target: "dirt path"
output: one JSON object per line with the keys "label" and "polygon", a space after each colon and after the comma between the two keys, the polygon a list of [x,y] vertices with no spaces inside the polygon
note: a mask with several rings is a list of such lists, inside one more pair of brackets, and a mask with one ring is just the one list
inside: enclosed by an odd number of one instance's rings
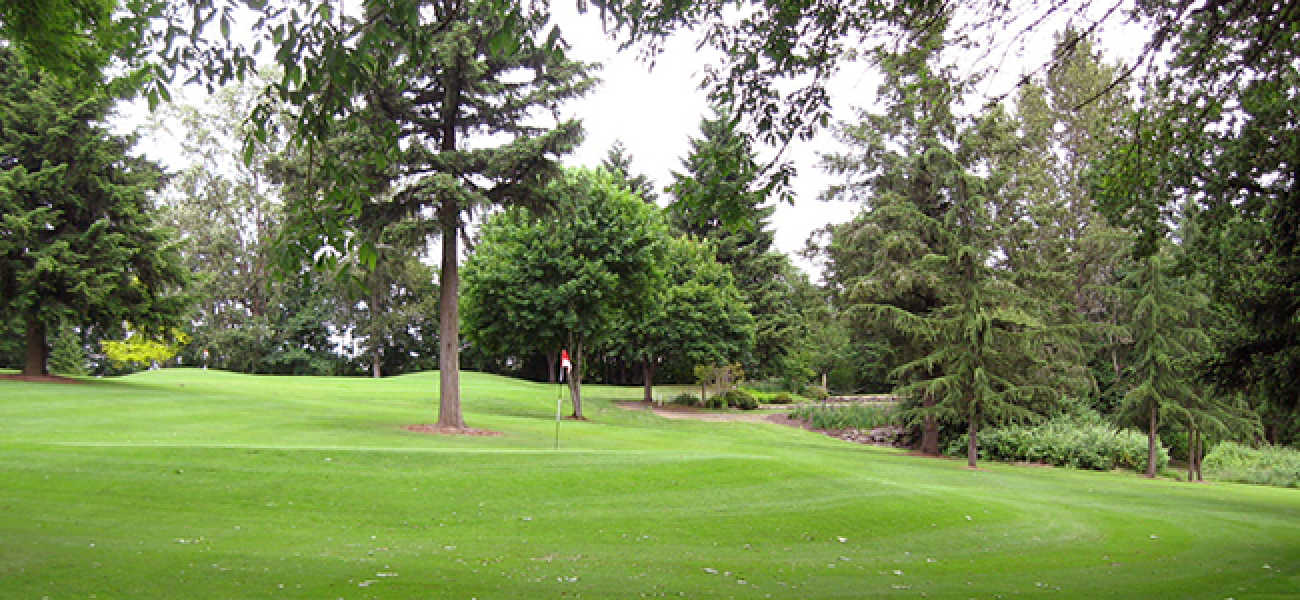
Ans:
{"label": "dirt path", "polygon": [[664,418],[679,420],[694,420],[712,422],[737,422],[770,423],[794,426],[801,426],[800,422],[789,420],[787,412],[769,413],[736,412],[730,413],[709,412],[696,408],[672,405],[654,405],[643,402],[617,402],[619,407],[629,410],[648,410]]}

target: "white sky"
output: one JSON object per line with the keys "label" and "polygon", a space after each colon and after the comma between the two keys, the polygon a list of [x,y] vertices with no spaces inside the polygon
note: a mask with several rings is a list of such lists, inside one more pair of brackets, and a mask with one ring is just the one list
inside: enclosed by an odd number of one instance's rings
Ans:
{"label": "white sky", "polygon": [[[633,170],[649,175],[661,189],[672,181],[671,172],[681,169],[681,160],[689,153],[689,138],[698,135],[700,121],[708,112],[705,92],[697,87],[704,68],[715,55],[710,50],[696,51],[696,36],[687,31],[670,40],[652,71],[633,50],[617,53],[617,44],[603,34],[596,14],[578,15],[571,0],[553,0],[554,19],[571,45],[571,58],[603,64],[603,84],[587,97],[564,106],[564,113],[581,117],[587,131],[587,142],[565,163],[594,166],[600,163],[615,140],[621,140],[633,158]],[[799,171],[793,185],[794,205],[780,204],[772,220],[777,249],[790,255],[793,261],[819,280],[815,267],[796,256],[811,232],[827,224],[848,221],[859,209],[855,204],[819,202],[817,197],[832,181],[817,168],[817,153],[839,150],[828,131],[809,142],[795,142],[785,153]],[[1032,39],[1017,40],[992,55],[970,61],[1001,66],[1002,77],[992,80],[982,92],[990,96],[1008,91],[1006,82],[1040,65],[1050,51],[1052,33],[1061,27],[1048,24]],[[872,105],[879,79],[865,67],[849,65],[831,84],[836,117],[849,118],[853,107]],[[1112,56],[1133,57],[1144,36],[1119,25],[1119,17],[1112,17],[1116,25],[1102,32],[1103,44],[1122,47],[1118,52],[1107,50],[1107,60]],[[145,140],[140,149],[169,167],[180,168],[166,140]],[[144,108],[140,104],[126,111],[121,125],[141,122]],[[199,95],[188,89],[185,98],[192,102]],[[758,148],[760,155],[772,155],[771,149]]]}
{"label": "white sky", "polygon": [[[632,170],[648,175],[661,189],[673,182],[671,172],[682,170],[681,162],[690,152],[690,138],[698,137],[701,119],[711,115],[704,90],[698,89],[704,67],[719,56],[709,49],[697,51],[694,35],[688,32],[671,39],[653,67],[638,59],[635,49],[617,53],[617,44],[602,33],[597,14],[578,15],[571,2],[558,0],[553,4],[554,18],[572,47],[570,57],[584,61],[602,63],[602,84],[592,95],[566,105],[566,112],[582,117],[587,134],[586,143],[566,162],[577,165],[598,165],[616,140],[621,140],[633,158]],[[796,197],[795,205],[779,204],[772,220],[777,248],[807,270],[812,266],[795,256],[812,231],[828,223],[848,221],[858,209],[855,204],[818,202],[816,197],[830,182],[816,167],[816,151],[831,151],[833,142],[828,132],[811,142],[796,143],[786,152],[800,172],[793,186]],[[865,96],[874,95],[876,81],[859,77],[860,85],[840,86],[837,90]],[[766,158],[775,153],[768,148],[756,148]]]}

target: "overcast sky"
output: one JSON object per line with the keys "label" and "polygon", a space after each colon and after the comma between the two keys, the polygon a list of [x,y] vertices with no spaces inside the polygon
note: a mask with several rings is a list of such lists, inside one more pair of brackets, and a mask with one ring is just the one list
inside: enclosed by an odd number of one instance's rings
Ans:
{"label": "overcast sky", "polygon": [[[696,50],[696,35],[686,31],[671,39],[652,70],[634,51],[617,52],[617,44],[603,34],[596,14],[578,15],[571,2],[559,0],[553,4],[554,18],[573,47],[571,57],[603,64],[603,85],[587,98],[568,104],[567,110],[583,119],[588,139],[568,163],[597,165],[615,140],[622,140],[633,159],[633,169],[651,177],[661,188],[672,182],[671,172],[681,170],[681,161],[690,151],[689,139],[698,135],[700,119],[709,113],[706,95],[698,86],[705,66],[718,57],[711,49]],[[954,59],[964,75],[986,67],[994,72],[978,89],[974,104],[1013,91],[1018,78],[1041,68],[1052,52],[1053,34],[1070,22],[1083,29],[1102,18],[1107,24],[1098,31],[1108,62],[1136,57],[1146,36],[1139,28],[1128,24],[1110,1],[1062,9],[1053,17],[1045,18],[1032,35],[1015,35],[1020,27],[1036,21],[1043,15],[1025,12],[1019,23],[997,32],[998,44]],[[785,152],[799,172],[793,186],[795,203],[778,205],[771,223],[776,232],[776,246],[817,279],[815,267],[794,254],[804,247],[810,233],[827,224],[849,221],[860,209],[856,204],[819,202],[818,196],[833,180],[818,168],[818,154],[842,150],[828,130],[812,141],[796,142]],[[845,65],[830,84],[836,119],[852,119],[854,108],[875,106],[880,76],[867,65]],[[773,149],[758,147],[759,152],[770,158]]]}
{"label": "overcast sky", "polygon": [[[633,158],[633,170],[649,175],[661,189],[672,182],[672,171],[682,171],[681,161],[690,153],[690,138],[699,136],[700,119],[710,114],[705,91],[698,89],[704,67],[718,56],[708,49],[697,52],[694,35],[688,32],[669,41],[665,53],[657,57],[653,70],[631,50],[618,53],[616,44],[603,34],[596,14],[578,15],[570,2],[556,2],[554,18],[573,47],[569,56],[579,60],[602,63],[602,85],[588,97],[566,104],[566,111],[582,118],[588,135],[585,144],[565,162],[577,165],[598,165],[616,140],[621,140]],[[829,181],[815,166],[817,150],[831,150],[831,137],[828,132],[812,142],[797,143],[786,152],[800,172],[794,184],[796,203],[779,205],[771,223],[776,232],[776,246],[806,268],[811,267],[792,255],[802,248],[810,232],[828,223],[848,221],[857,210],[855,204],[818,202],[816,198]],[[873,96],[876,82],[859,76],[859,85],[840,85],[836,91]],[[773,149],[758,147],[765,159],[774,154]]]}

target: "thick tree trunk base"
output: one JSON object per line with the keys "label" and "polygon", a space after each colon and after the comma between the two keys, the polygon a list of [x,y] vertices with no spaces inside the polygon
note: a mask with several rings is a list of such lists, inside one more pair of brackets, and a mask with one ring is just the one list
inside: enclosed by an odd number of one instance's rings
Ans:
{"label": "thick tree trunk base", "polygon": [[921,439],[919,451],[923,454],[930,456],[937,456],[940,454],[939,447],[939,430],[937,422],[933,417],[926,417],[923,422]]}
{"label": "thick tree trunk base", "polygon": [[22,374],[26,376],[43,376],[48,375],[48,348],[46,342],[46,328],[44,323],[35,318],[27,318],[25,363]]}

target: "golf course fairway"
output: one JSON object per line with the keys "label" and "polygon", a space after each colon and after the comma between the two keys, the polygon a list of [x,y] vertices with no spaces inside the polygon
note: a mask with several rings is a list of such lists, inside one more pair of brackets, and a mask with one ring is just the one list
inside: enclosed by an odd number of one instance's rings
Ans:
{"label": "golf course fairway", "polygon": [[584,385],[586,421],[564,421],[556,432],[557,387],[473,373],[462,373],[464,420],[497,436],[432,436],[403,428],[437,421],[436,372],[382,379],[248,376],[214,371],[171,369],[71,384],[0,381],[0,598],[618,598],[657,597],[817,598],[846,597],[1278,598],[1300,596],[1300,490],[1218,483],[1198,485],[1142,478],[1129,472],[1102,473],[984,463],[972,472],[960,461],[910,456],[902,451],[856,445],[789,426],[666,420],[644,410],[624,410],[613,402],[640,398],[640,389]]}

